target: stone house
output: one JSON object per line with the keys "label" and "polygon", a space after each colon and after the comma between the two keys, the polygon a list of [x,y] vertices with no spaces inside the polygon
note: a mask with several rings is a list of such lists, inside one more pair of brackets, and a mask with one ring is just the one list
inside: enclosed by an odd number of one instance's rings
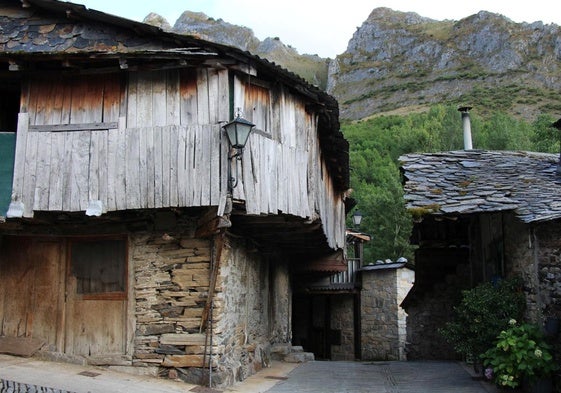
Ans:
{"label": "stone house", "polygon": [[[337,101],[295,75],[249,53],[189,36],[165,32],[158,28],[89,9],[77,4],[50,0],[0,0],[0,134],[2,150],[0,188],[0,335],[24,346],[34,341],[44,358],[115,367],[130,371],[181,378],[190,382],[224,386],[243,379],[268,364],[272,345],[292,342],[292,268],[332,260],[343,265],[348,182],[348,146],[339,129]],[[244,150],[230,146],[222,127],[240,114],[255,127]]]}
{"label": "stone house", "polygon": [[[524,152],[465,150],[428,154],[411,154],[401,157],[405,194],[408,207],[415,219],[413,242],[418,246],[415,256],[416,279],[412,290],[402,304],[408,314],[407,356],[411,359],[448,359],[456,357],[453,350],[445,344],[437,329],[450,320],[453,306],[459,298],[462,289],[468,289],[480,283],[517,275],[523,279],[526,294],[528,319],[542,325],[548,317],[561,318],[561,178],[558,165],[559,155]],[[555,340],[559,345],[559,334]]]}

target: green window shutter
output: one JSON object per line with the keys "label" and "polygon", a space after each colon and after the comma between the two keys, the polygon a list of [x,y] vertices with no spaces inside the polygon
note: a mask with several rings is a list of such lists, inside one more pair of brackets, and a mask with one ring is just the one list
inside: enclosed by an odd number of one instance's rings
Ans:
{"label": "green window shutter", "polygon": [[7,211],[11,200],[14,165],[15,151],[16,133],[10,132],[0,132],[0,216],[5,217]]}

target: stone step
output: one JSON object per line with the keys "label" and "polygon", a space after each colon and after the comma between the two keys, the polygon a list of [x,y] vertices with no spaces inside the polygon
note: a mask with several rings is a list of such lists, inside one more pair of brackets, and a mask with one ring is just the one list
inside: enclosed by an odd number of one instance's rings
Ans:
{"label": "stone step", "polygon": [[293,352],[286,355],[283,360],[286,362],[291,363],[302,363],[315,360],[314,354],[310,352]]}
{"label": "stone step", "polygon": [[[274,344],[271,348],[271,358],[274,360],[284,361],[287,356],[294,354],[300,354],[304,353],[303,346],[293,346],[290,344]],[[310,355],[313,357],[313,354]],[[309,358],[309,355],[306,357]]]}

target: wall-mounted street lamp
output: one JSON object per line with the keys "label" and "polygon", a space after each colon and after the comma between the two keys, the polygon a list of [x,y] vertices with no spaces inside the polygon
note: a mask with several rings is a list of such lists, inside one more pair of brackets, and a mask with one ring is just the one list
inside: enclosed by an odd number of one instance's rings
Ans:
{"label": "wall-mounted street lamp", "polygon": [[353,226],[357,229],[360,225],[363,217],[361,212],[359,210],[355,210],[352,217]]}
{"label": "wall-mounted street lamp", "polygon": [[235,151],[228,155],[229,164],[228,183],[228,189],[231,193],[238,183],[238,178],[237,174],[238,168],[236,164],[236,177],[231,177],[231,160],[235,158],[240,159],[243,153],[243,150],[246,144],[250,134],[255,125],[242,117],[238,114],[235,119],[223,126],[227,136],[229,144]]}

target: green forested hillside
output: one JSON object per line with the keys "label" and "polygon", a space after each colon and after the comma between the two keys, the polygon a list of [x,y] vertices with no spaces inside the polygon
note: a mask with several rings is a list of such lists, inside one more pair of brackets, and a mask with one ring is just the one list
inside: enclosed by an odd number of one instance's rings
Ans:
{"label": "green forested hillside", "polygon": [[[364,215],[360,230],[371,235],[373,240],[365,247],[366,262],[389,259],[395,260],[402,255],[412,261],[412,251],[409,240],[412,224],[411,218],[405,208],[398,161],[400,155],[415,152],[431,152],[463,149],[463,136],[461,116],[456,107],[439,105],[430,108],[427,112],[410,114],[406,116],[380,116],[363,121],[351,122],[342,125],[343,132],[350,144],[351,178],[352,196],[358,203],[357,207]],[[471,112],[473,147],[477,149],[498,150],[522,150],[539,151],[555,153],[559,151],[559,136],[558,131],[550,127],[555,119],[548,115],[540,115],[532,124],[498,112],[482,117],[475,112]]]}

